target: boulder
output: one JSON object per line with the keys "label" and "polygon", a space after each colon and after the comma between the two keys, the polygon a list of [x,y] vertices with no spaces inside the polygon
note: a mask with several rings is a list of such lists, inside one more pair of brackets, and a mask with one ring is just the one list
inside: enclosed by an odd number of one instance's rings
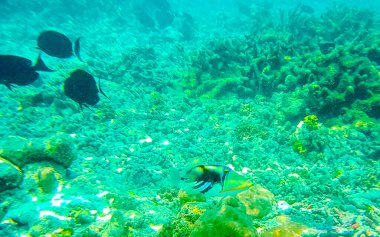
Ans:
{"label": "boulder", "polygon": [[21,171],[18,167],[7,160],[1,157],[0,158],[0,192],[17,187],[21,182],[23,177]]}
{"label": "boulder", "polygon": [[61,165],[66,168],[70,166],[72,162],[76,159],[76,154],[74,144],[71,137],[65,133],[60,135],[56,135],[46,139],[37,138],[33,138],[29,139],[17,136],[9,136],[4,139],[0,140],[0,155],[12,163],[21,168],[27,164],[44,161],[53,162]]}

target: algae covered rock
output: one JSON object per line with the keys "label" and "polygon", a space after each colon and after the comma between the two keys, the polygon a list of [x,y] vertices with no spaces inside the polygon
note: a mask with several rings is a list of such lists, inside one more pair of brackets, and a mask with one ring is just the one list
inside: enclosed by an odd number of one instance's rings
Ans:
{"label": "algae covered rock", "polygon": [[292,221],[289,217],[285,216],[279,216],[275,217],[276,225],[272,227],[266,228],[261,232],[261,236],[264,237],[301,237],[303,233],[307,228],[306,226],[300,223]]}
{"label": "algae covered rock", "polygon": [[301,237],[303,232],[307,229],[306,226],[305,226],[300,223],[290,221],[285,223],[280,223],[280,225],[264,230],[261,234],[261,237]]}
{"label": "algae covered rock", "polygon": [[229,205],[227,203],[223,204],[215,208],[207,211],[195,222],[193,230],[191,232],[190,237],[216,236],[221,237],[254,237],[259,236],[253,224],[252,218],[248,215],[241,211],[237,208]]}
{"label": "algae covered rock", "polygon": [[65,135],[60,135],[62,136],[55,136],[46,140],[44,140],[45,148],[44,150],[47,156],[57,163],[62,165],[66,168],[70,166],[72,162],[76,159],[74,144],[72,140],[69,136]]}
{"label": "algae covered rock", "polygon": [[189,202],[205,202],[206,200],[205,196],[203,194],[196,190],[180,190],[178,194],[178,197],[181,205],[183,205]]}
{"label": "algae covered rock", "polygon": [[4,158],[11,162],[19,167],[22,167],[29,162],[29,158],[26,154],[31,150],[32,150],[32,145],[31,141],[25,138],[17,136],[8,136],[0,140],[0,155]]}
{"label": "algae covered rock", "polygon": [[[247,190],[240,193],[236,196],[228,196],[224,198],[215,205],[208,202],[197,202],[199,201],[196,197],[194,202],[190,201],[185,203],[175,218],[161,229],[158,236],[189,236],[191,237],[206,236],[230,237],[239,236],[259,236],[253,224],[255,218],[261,218],[268,215],[274,205],[274,195],[268,190],[256,185]],[[179,193],[179,196],[184,195],[184,200],[188,200],[187,195]]]}
{"label": "algae covered rock", "polygon": [[261,218],[269,214],[272,210],[272,208],[275,202],[275,197],[273,193],[266,189],[258,185],[254,186],[253,186],[247,190],[239,193],[238,195],[237,193],[237,198],[239,201],[244,207],[246,214],[247,214],[255,218]]}
{"label": "algae covered rock", "polygon": [[54,162],[63,166],[66,168],[71,165],[72,161],[76,159],[76,154],[74,144],[71,137],[66,134],[61,134],[46,139],[34,138],[25,138],[17,136],[9,136],[4,139],[0,140],[0,155],[14,164],[21,168],[27,164],[44,161],[49,161]]}
{"label": "algae covered rock", "polygon": [[4,159],[0,157],[0,192],[17,187],[20,183],[22,180],[22,173],[20,169],[16,166],[5,159]]}
{"label": "algae covered rock", "polygon": [[55,193],[57,190],[58,186],[63,184],[65,173],[65,169],[61,166],[57,165],[53,163],[43,162],[40,162],[27,165],[23,168],[24,172],[24,181],[22,185],[24,189],[28,189],[30,193],[35,192],[42,194],[46,194]]}
{"label": "algae covered rock", "polygon": [[203,213],[211,208],[211,205],[205,202],[191,202],[184,204],[180,211],[175,218],[168,223],[163,226],[163,228],[158,231],[157,236],[162,237],[172,236],[175,237],[185,236],[189,236],[193,228],[194,224]]}
{"label": "algae covered rock", "polygon": [[58,180],[59,176],[58,174],[53,167],[43,167],[39,169],[38,174],[38,184],[41,191],[45,193],[50,193],[57,188],[59,184]]}

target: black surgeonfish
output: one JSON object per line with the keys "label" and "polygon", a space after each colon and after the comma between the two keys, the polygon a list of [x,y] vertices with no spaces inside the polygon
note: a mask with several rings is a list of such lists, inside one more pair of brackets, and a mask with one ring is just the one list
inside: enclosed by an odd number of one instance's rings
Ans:
{"label": "black surgeonfish", "polygon": [[39,73],[36,71],[45,71],[50,72],[54,70],[49,69],[42,60],[40,54],[38,57],[36,62],[34,66],[32,66],[32,61],[26,58],[21,57],[12,55],[0,55],[0,83],[5,85],[8,89],[12,91],[12,87],[15,85],[23,86],[24,85],[28,85],[32,83],[39,77]]}
{"label": "black surgeonfish", "polygon": [[[40,34],[38,38],[38,48],[42,50],[42,51],[51,56],[59,58],[68,58],[72,56],[73,54],[73,48],[72,43],[68,37],[61,33],[54,31],[49,30],[51,31],[45,31]],[[83,61],[80,56],[80,38],[77,38],[74,44],[74,52],[80,61]]]}
{"label": "black surgeonfish", "polygon": [[323,41],[319,43],[319,46],[320,50],[323,54],[327,54],[331,52],[334,48],[335,47],[335,43],[333,42],[327,41]]}
{"label": "black surgeonfish", "polygon": [[175,16],[172,11],[169,2],[166,0],[135,0],[137,1],[132,1],[132,5],[136,16],[140,23],[147,27],[154,29],[163,29],[167,27],[173,23]]}
{"label": "black surgeonfish", "polygon": [[300,10],[305,13],[309,14],[313,14],[314,12],[314,10],[311,6],[303,4],[300,4]]}
{"label": "black surgeonfish", "polygon": [[99,100],[98,92],[100,91],[106,98],[108,98],[102,90],[100,86],[100,78],[99,81],[99,91],[96,82],[93,76],[87,72],[79,69],[71,73],[70,77],[65,80],[64,87],[64,91],[66,96],[67,96],[79,104],[82,110],[82,106],[88,107],[88,105],[94,106]]}
{"label": "black surgeonfish", "polygon": [[247,179],[233,171],[230,167],[221,165],[199,165],[194,167],[187,171],[185,176],[180,179],[190,182],[195,182],[194,189],[198,189],[200,192],[205,193],[211,189],[215,184],[220,184],[222,188],[220,193],[237,190],[247,189],[253,185],[251,181]]}

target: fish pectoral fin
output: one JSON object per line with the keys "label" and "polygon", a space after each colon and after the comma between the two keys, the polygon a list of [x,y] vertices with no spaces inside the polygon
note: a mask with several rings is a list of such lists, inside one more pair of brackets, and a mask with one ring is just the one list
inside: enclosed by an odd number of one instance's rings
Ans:
{"label": "fish pectoral fin", "polygon": [[206,182],[204,181],[199,181],[198,183],[197,181],[193,187],[195,189],[197,189],[203,186]]}
{"label": "fish pectoral fin", "polygon": [[213,183],[212,182],[208,182],[203,181],[196,183],[193,187],[193,188],[198,190],[202,193],[206,193],[208,191],[213,187]]}
{"label": "fish pectoral fin", "polygon": [[206,184],[201,187],[200,186],[200,191],[201,193],[205,193],[210,190],[213,186],[213,183],[209,182],[206,183]]}

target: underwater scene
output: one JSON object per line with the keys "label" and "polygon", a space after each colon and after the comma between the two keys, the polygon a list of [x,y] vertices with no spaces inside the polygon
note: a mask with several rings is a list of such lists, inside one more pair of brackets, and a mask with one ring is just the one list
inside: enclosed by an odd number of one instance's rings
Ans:
{"label": "underwater scene", "polygon": [[340,237],[380,237],[380,0],[317,1],[295,0],[55,0],[0,0],[0,237],[204,237]]}

